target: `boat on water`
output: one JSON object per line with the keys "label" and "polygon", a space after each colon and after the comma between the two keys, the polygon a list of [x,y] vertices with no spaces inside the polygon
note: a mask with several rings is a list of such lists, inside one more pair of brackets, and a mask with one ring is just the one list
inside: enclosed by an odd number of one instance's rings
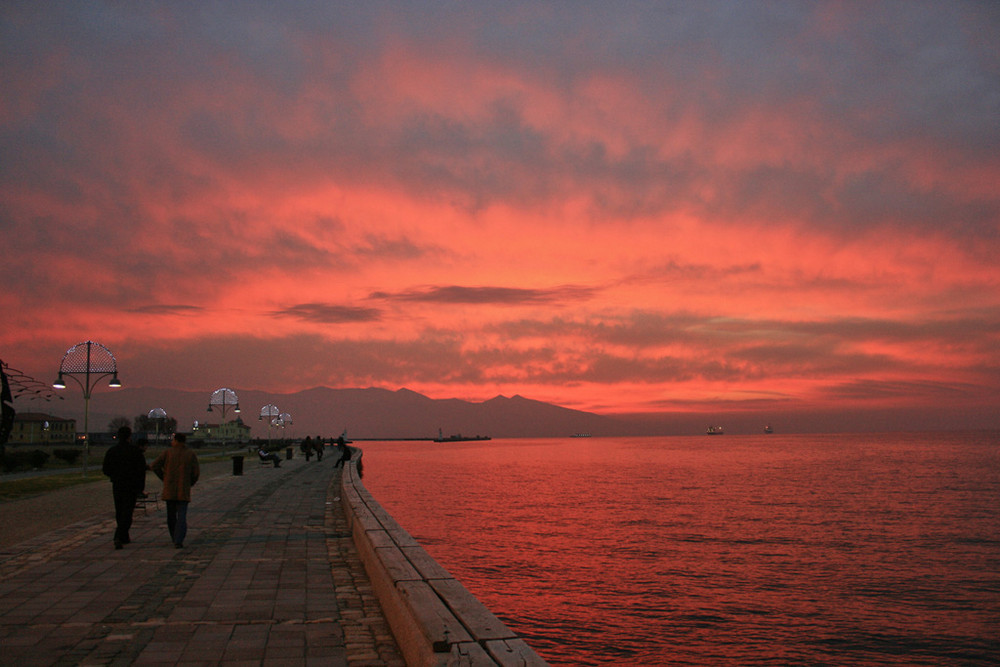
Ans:
{"label": "boat on water", "polygon": [[707,435],[720,435],[724,434],[724,429],[720,426],[709,426],[706,432]]}
{"label": "boat on water", "polygon": [[455,434],[447,436],[444,436],[440,428],[438,437],[433,439],[433,442],[438,443],[458,442],[477,441],[488,441],[492,439],[488,436],[477,435],[475,436],[464,436],[461,434]]}
{"label": "boat on water", "polygon": [[773,433],[773,429],[770,424],[769,424],[764,427],[764,432],[765,434],[769,434]]}
{"label": "boat on water", "polygon": [[592,437],[590,433],[586,432],[581,432],[579,433],[575,433],[570,436],[570,437],[575,438],[587,438]]}

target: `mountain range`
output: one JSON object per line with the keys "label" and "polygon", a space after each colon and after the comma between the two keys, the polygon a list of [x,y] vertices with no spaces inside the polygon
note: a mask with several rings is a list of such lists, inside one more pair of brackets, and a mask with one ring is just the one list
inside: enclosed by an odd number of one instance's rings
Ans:
{"label": "mountain range", "polygon": [[[847,414],[839,411],[771,409],[748,411],[721,404],[715,413],[674,411],[651,414],[602,415],[568,408],[519,396],[500,396],[478,403],[453,398],[435,399],[407,389],[349,388],[318,387],[286,395],[255,390],[238,390],[243,419],[256,437],[268,438],[267,422],[258,420],[262,405],[274,404],[292,416],[292,423],[274,437],[335,437],[346,430],[350,439],[428,439],[442,435],[487,436],[494,438],[531,437],[563,437],[584,432],[597,436],[704,435],[707,425],[722,425],[729,434],[762,434],[764,425],[773,423],[776,433],[925,430],[945,430],[949,415],[939,410],[858,408]],[[99,387],[90,401],[90,432],[105,432],[111,419],[121,416],[133,419],[159,406],[175,419],[180,430],[190,430],[194,422],[221,423],[219,410],[207,411],[211,392],[150,388],[126,388],[115,390]],[[51,402],[18,399],[14,404],[17,412],[39,412],[77,420],[77,431],[84,430],[84,404],[81,392],[68,390]],[[963,423],[965,428],[996,428],[995,422],[982,423],[971,420]],[[229,409],[227,421],[237,416]]]}
{"label": "mountain range", "polygon": [[[471,402],[458,399],[433,399],[408,389],[394,391],[380,388],[335,389],[319,387],[291,394],[277,394],[243,389],[237,393],[242,411],[238,416],[251,427],[256,437],[268,437],[266,421],[258,419],[262,406],[275,403],[281,412],[291,414],[291,422],[282,433],[287,437],[334,437],[346,431],[351,439],[414,439],[453,435],[505,437],[560,437],[585,432],[595,435],[615,435],[631,431],[626,423],[613,418],[571,409],[518,396],[509,397],[499,396],[483,402]],[[155,408],[162,408],[177,421],[179,430],[190,430],[195,420],[201,423],[219,423],[223,419],[218,407],[208,412],[210,393],[150,388],[125,388],[95,392],[90,402],[90,431],[105,431],[113,417],[123,416],[132,419]],[[62,399],[48,403],[16,406],[19,411],[41,412],[77,419],[77,430],[83,431],[84,404],[81,395],[67,392]],[[226,421],[236,418],[233,408],[227,408]]]}

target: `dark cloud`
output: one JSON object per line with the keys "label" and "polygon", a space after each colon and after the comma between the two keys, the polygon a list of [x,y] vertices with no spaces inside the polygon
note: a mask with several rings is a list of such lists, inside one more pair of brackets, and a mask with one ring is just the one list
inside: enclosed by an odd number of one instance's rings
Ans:
{"label": "dark cloud", "polygon": [[760,262],[722,266],[705,263],[697,264],[672,259],[662,265],[654,268],[645,275],[635,277],[639,280],[645,279],[668,280],[707,280],[711,281],[733,277],[744,277],[752,275],[758,275],[762,273],[762,266]]}
{"label": "dark cloud", "polygon": [[204,308],[197,306],[189,305],[151,304],[130,308],[128,312],[144,315],[192,315],[204,312]]}
{"label": "dark cloud", "polygon": [[830,386],[823,391],[823,397],[838,400],[857,400],[872,401],[905,399],[909,401],[918,401],[950,403],[960,399],[971,400],[978,404],[982,399],[982,386],[972,384],[935,381],[903,381],[864,379],[859,379]]}
{"label": "dark cloud", "polygon": [[569,285],[551,288],[541,288],[537,289],[490,286],[469,287],[452,285],[417,288],[397,293],[377,292],[371,294],[369,298],[392,301],[456,304],[539,305],[587,300],[592,297],[596,290],[590,287]]}
{"label": "dark cloud", "polygon": [[[591,193],[594,212],[637,217],[691,209],[726,221],[736,215],[822,226],[830,232],[899,223],[924,233],[945,228],[982,238],[995,235],[999,204],[995,194],[972,200],[916,181],[898,162],[907,141],[939,166],[997,168],[1000,58],[981,36],[997,32],[996,15],[976,5],[944,8],[933,3],[876,3],[861,12],[850,6],[762,5],[735,2],[664,7],[635,4],[611,9],[592,2],[585,11],[522,5],[396,8],[391,12],[301,4],[282,12],[250,3],[236,17],[217,9],[142,11],[136,8],[70,9],[42,14],[22,8],[5,21],[5,55],[25,67],[12,90],[30,92],[30,71],[49,87],[31,97],[34,107],[0,129],[2,153],[15,156],[3,180],[31,184],[68,201],[83,201],[92,188],[79,173],[97,174],[127,200],[137,162],[148,181],[190,193],[217,186],[205,163],[249,184],[263,176],[273,184],[381,182],[424,197],[456,199],[477,210],[499,201],[526,206],[565,197],[580,188]],[[624,132],[625,148],[614,148],[603,133],[563,135],[537,122],[527,90],[500,88],[482,102],[486,115],[474,117],[442,110],[403,108],[390,125],[380,125],[353,89],[355,79],[393,39],[418,52],[445,59],[458,53],[503,72],[518,72],[582,115],[601,111],[575,98],[593,78],[624,78],[665,130],[696,116],[705,148],[665,151],[659,135]],[[722,136],[749,148],[769,143],[770,134],[797,154],[726,164],[719,160]],[[39,38],[60,56],[40,61],[22,58]],[[176,164],[176,144],[202,165]],[[873,165],[857,169],[838,165],[841,160]],[[348,34],[350,25],[383,31]],[[810,155],[829,156],[821,168]]]}
{"label": "dark cloud", "polygon": [[428,246],[417,243],[406,237],[394,238],[376,234],[367,234],[364,239],[364,243],[356,245],[350,249],[350,254],[363,259],[373,259],[391,261],[407,261],[442,255],[448,252],[439,246]]}
{"label": "dark cloud", "polygon": [[302,303],[283,308],[272,313],[276,317],[291,317],[306,321],[323,324],[335,324],[369,322],[378,321],[382,316],[381,310],[371,308],[339,305],[324,303]]}
{"label": "dark cloud", "polygon": [[[886,319],[848,318],[807,322],[760,319],[719,318],[693,314],[638,311],[625,316],[581,319],[519,320],[487,327],[505,340],[528,345],[533,354],[518,352],[549,381],[630,382],[683,382],[697,379],[739,381],[808,377],[817,378],[940,372],[956,362],[921,355],[920,361],[913,360],[914,349],[938,348],[975,355],[966,364],[991,355],[990,347],[1000,338],[1000,321],[974,313],[947,321],[933,320],[908,322]],[[989,369],[978,364],[962,370],[988,387],[996,382]],[[479,363],[510,367],[498,353],[478,359]],[[563,340],[562,365],[557,372],[551,348]],[[590,341],[586,349],[570,342],[580,340]]]}
{"label": "dark cloud", "polygon": [[275,391],[294,391],[310,386],[355,387],[379,386],[396,388],[437,381],[450,369],[463,367],[461,344],[457,337],[429,336],[410,341],[385,339],[333,340],[315,334],[298,334],[263,339],[245,335],[222,335],[183,340],[155,342],[135,341],[114,347],[120,368],[130,386],[172,387],[194,388],[200,383],[208,391],[221,384],[238,388],[264,388]]}

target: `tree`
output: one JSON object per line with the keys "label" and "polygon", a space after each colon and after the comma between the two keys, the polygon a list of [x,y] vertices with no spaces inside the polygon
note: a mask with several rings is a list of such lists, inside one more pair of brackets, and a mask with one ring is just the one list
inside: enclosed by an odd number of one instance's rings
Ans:
{"label": "tree", "polygon": [[177,428],[177,418],[169,417],[162,419],[151,418],[145,414],[134,417],[134,431],[137,433],[150,433],[171,434],[175,432]]}
{"label": "tree", "polygon": [[113,434],[117,434],[118,430],[122,427],[130,427],[130,420],[126,417],[123,416],[113,417],[108,426],[109,432]]}

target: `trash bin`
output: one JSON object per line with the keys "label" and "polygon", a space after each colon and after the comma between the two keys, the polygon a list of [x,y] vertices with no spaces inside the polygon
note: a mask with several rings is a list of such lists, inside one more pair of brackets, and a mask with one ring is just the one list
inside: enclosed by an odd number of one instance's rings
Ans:
{"label": "trash bin", "polygon": [[232,456],[233,466],[233,476],[239,476],[243,474],[243,468],[244,456]]}
{"label": "trash bin", "polygon": [[286,452],[286,460],[292,460],[293,458],[293,448],[291,447],[287,447]]}

